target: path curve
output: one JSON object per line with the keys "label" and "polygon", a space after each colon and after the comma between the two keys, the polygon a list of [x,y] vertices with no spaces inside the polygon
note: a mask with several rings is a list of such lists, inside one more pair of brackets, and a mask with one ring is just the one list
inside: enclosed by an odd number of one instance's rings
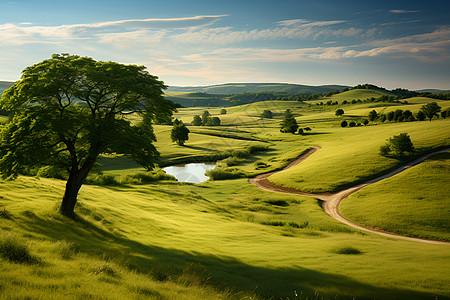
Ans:
{"label": "path curve", "polygon": [[254,178],[249,178],[248,182],[262,189],[275,192],[304,195],[315,197],[323,201],[322,208],[325,212],[333,218],[347,225],[360,230],[373,233],[384,236],[413,241],[435,244],[450,245],[450,242],[423,239],[404,236],[376,229],[369,228],[361,226],[346,219],[339,213],[339,205],[341,201],[350,195],[367,186],[381,180],[395,175],[403,171],[408,168],[413,166],[432,156],[443,152],[450,151],[450,148],[448,148],[432,152],[406,164],[386,174],[365,182],[343,190],[335,193],[308,193],[302,192],[296,189],[278,186],[270,182],[267,178],[271,175],[280,172],[298,164],[320,149],[320,147],[315,146],[285,167],[283,169],[259,175]]}

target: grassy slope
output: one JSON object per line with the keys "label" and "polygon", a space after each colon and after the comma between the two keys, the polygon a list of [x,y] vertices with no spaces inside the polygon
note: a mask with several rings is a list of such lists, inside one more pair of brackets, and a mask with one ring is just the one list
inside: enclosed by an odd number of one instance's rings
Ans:
{"label": "grassy slope", "polygon": [[[383,238],[377,236],[359,234],[325,215],[313,198],[265,192],[250,185],[245,180],[214,182],[201,185],[166,183],[138,186],[106,187],[84,186],[80,194],[80,201],[77,211],[81,219],[77,222],[61,217],[52,209],[59,201],[64,183],[56,180],[21,177],[15,182],[0,182],[0,206],[7,211],[10,219],[2,218],[0,234],[14,233],[27,241],[33,254],[42,260],[42,264],[27,266],[0,261],[1,274],[0,283],[2,296],[35,296],[75,298],[104,296],[114,299],[137,298],[149,295],[171,298],[221,298],[231,290],[236,298],[244,297],[236,291],[264,295],[294,297],[294,293],[312,296],[317,291],[324,296],[355,296],[359,298],[410,299],[438,295],[450,297],[448,271],[448,252],[446,247]],[[75,244],[80,251],[67,260],[60,258],[61,240]],[[361,255],[345,255],[333,253],[336,249],[349,246],[362,251]],[[305,228],[262,225],[265,222],[293,222]],[[281,203],[285,206],[277,206],[269,203]]]}
{"label": "grassy slope", "polygon": [[[146,296],[174,298],[222,298],[230,294],[237,298],[255,293],[270,296],[294,297],[294,291],[312,296],[316,290],[330,298],[336,295],[363,298],[423,298],[434,295],[450,297],[450,283],[446,275],[449,267],[447,247],[422,244],[359,234],[325,215],[314,198],[277,194],[259,190],[242,180],[211,182],[200,185],[169,183],[159,183],[147,185],[107,187],[83,186],[77,211],[83,221],[76,222],[60,217],[53,208],[59,203],[64,183],[56,180],[20,177],[17,182],[0,182],[0,213],[4,208],[13,218],[0,217],[0,234],[15,233],[28,241],[33,254],[41,258],[45,264],[33,266],[11,264],[0,260],[0,296],[51,295],[55,297],[94,298],[103,294],[111,298],[137,298]],[[255,170],[253,162],[262,161],[270,165],[267,170],[281,167],[311,145],[320,144],[322,149],[300,165],[308,162],[335,184],[345,177],[351,177],[367,162],[373,163],[372,174],[396,162],[374,155],[385,139],[399,132],[409,131],[417,147],[448,142],[448,120],[393,124],[343,129],[338,126],[342,119],[334,116],[335,107],[309,107],[296,102],[277,102],[273,101],[226,109],[229,126],[220,128],[248,131],[251,136],[267,140],[275,150],[255,156],[239,167],[254,175],[265,170]],[[187,147],[174,146],[168,138],[169,126],[156,126],[155,131],[159,138],[157,146],[165,156],[208,154],[208,149],[233,147],[241,148],[252,141],[220,138],[201,134],[192,134]],[[304,136],[279,133],[280,113],[272,120],[261,120],[257,117],[264,108],[282,113],[287,108],[292,108],[302,126],[312,126],[312,134]],[[80,252],[67,261],[57,257],[61,249],[53,242],[63,239],[78,245]],[[345,105],[346,118],[361,118],[371,110],[370,104]],[[132,173],[137,166],[121,159],[107,172]],[[336,248],[350,247],[360,249],[361,255],[340,255],[335,253]],[[201,114],[202,108],[180,110],[179,116],[190,121],[194,114]],[[325,151],[334,163],[332,168],[313,157]],[[285,179],[294,181],[306,171],[300,168]],[[320,177],[310,171],[307,181],[316,185]],[[263,225],[282,221],[284,226]],[[429,100],[423,99],[414,104],[419,106]],[[303,228],[288,226],[291,221]],[[288,206],[277,206],[269,203],[277,203]],[[245,295],[234,292],[244,291]]]}
{"label": "grassy slope", "polygon": [[448,194],[445,190],[449,183],[450,165],[450,151],[428,159],[424,162],[405,171],[392,178],[387,179],[365,188],[346,199],[340,204],[340,211],[343,215],[356,223],[380,228],[384,230],[405,235],[450,241],[450,210]]}

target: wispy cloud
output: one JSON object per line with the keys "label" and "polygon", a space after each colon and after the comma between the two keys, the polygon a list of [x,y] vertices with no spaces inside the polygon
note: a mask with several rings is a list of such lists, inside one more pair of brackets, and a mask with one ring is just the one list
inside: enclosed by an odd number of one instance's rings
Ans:
{"label": "wispy cloud", "polygon": [[389,10],[390,13],[399,14],[413,13],[417,13],[421,11],[409,10],[402,10],[392,9],[394,10]]}

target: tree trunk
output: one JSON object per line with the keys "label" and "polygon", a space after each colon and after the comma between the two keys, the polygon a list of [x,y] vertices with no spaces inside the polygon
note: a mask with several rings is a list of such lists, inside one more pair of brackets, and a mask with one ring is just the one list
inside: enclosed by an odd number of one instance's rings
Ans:
{"label": "tree trunk", "polygon": [[94,163],[85,163],[80,170],[76,169],[71,169],[69,177],[67,183],[61,206],[60,207],[60,212],[64,215],[70,217],[74,217],[74,210],[77,200],[78,193]]}

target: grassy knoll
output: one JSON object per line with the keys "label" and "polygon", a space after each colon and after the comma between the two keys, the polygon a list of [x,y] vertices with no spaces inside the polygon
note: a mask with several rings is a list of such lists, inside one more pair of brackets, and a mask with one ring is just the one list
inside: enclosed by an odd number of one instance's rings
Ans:
{"label": "grassy knoll", "polygon": [[58,180],[21,177],[15,182],[0,182],[0,203],[1,215],[0,240],[12,234],[28,244],[31,255],[39,262],[34,264],[19,264],[0,259],[0,293],[4,298],[15,297],[76,299],[85,298],[135,299],[144,297],[205,299],[209,298],[282,297],[294,298],[296,292],[300,299],[317,295],[329,298],[352,298],[414,299],[450,297],[448,270],[448,251],[447,247],[384,238],[368,234],[359,234],[325,215],[314,198],[271,193],[257,189],[244,180],[212,182],[200,185],[163,182],[148,185],[111,187],[83,186],[76,212],[79,218],[75,221],[59,216],[55,210],[65,183]]}
{"label": "grassy knoll", "polygon": [[408,132],[416,148],[421,151],[427,148],[435,148],[441,146],[450,145],[450,134],[447,129],[450,124],[450,119],[428,122],[419,122],[384,124],[373,126],[349,128],[324,128],[315,130],[316,135],[305,136],[303,142],[319,145],[322,149],[297,166],[269,177],[270,181],[283,186],[291,187],[310,192],[322,192],[338,190],[354,182],[364,180],[402,163],[398,159],[384,157],[379,154],[379,147],[384,144],[388,138],[403,132]]}
{"label": "grassy knoll", "polygon": [[450,241],[450,210],[448,194],[448,186],[450,170],[450,151],[430,158],[420,164],[410,168],[392,178],[387,179],[365,188],[352,195],[341,203],[340,210],[343,215],[356,223],[375,227],[398,234],[424,238]]}

